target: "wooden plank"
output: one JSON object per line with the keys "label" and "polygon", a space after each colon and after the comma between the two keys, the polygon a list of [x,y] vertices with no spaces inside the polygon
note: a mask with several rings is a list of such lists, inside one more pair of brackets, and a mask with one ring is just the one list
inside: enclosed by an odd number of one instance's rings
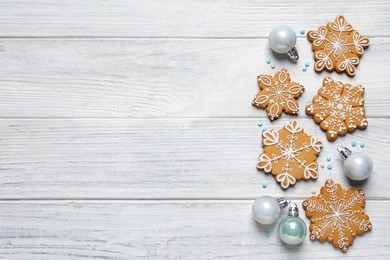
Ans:
{"label": "wooden plank", "polygon": [[[390,53],[390,38],[374,38],[370,47],[364,55],[357,70],[357,75],[352,79],[336,73],[313,73],[312,53],[309,41],[300,38],[297,45],[301,56],[299,63],[295,64],[284,59],[273,57],[264,39],[218,40],[198,40],[117,39],[113,40],[99,39],[77,40],[79,39],[58,40],[4,39],[0,41],[1,56],[0,61],[0,117],[7,117],[188,117],[250,117],[264,116],[264,112],[252,107],[251,102],[258,90],[257,75],[261,73],[275,74],[276,69],[272,70],[264,61],[270,56],[277,69],[288,67],[293,79],[306,87],[306,91],[300,99],[301,108],[310,103],[322,83],[322,79],[326,76],[354,84],[363,84],[366,88],[366,108],[368,117],[389,117],[388,107],[390,107],[387,64]],[[302,72],[301,68],[307,59],[312,63],[307,72]]]}
{"label": "wooden plank", "polygon": [[378,0],[354,0],[353,4],[343,1],[335,1],[321,0],[313,2],[305,2],[294,0],[270,1],[264,0],[220,1],[176,0],[166,1],[162,4],[156,0],[141,0],[129,1],[123,0],[111,1],[85,0],[81,2],[77,0],[57,1],[30,0],[26,1],[5,0],[1,2],[2,15],[0,19],[1,26],[0,35],[4,37],[35,36],[49,37],[56,36],[83,36],[158,37],[266,37],[271,29],[277,24],[288,24],[298,31],[301,27],[307,30],[316,28],[334,19],[337,14],[344,14],[349,22],[364,35],[390,36],[389,2]]}
{"label": "wooden plank", "polygon": [[[311,259],[346,259],[390,259],[390,242],[387,238],[390,231],[390,221],[387,217],[390,213],[390,202],[367,201],[366,210],[374,229],[362,236],[357,237],[346,254],[335,248],[329,243],[321,243],[309,240],[308,235],[301,246],[284,246],[277,236],[277,225],[262,227],[257,225],[251,216],[252,201],[198,201],[114,202],[94,201],[88,202],[70,201],[48,202],[37,202],[2,202],[0,214],[0,257],[7,259],[15,258],[22,259],[51,259],[55,258],[68,259],[90,258],[117,259],[216,259],[220,258],[247,259]],[[267,239],[263,233],[269,230],[272,235]],[[301,208],[301,217],[308,224],[308,221]],[[280,216],[286,216],[286,208]]]}
{"label": "wooden plank", "polygon": [[[335,148],[341,144],[349,144],[353,140],[365,142],[366,147],[362,149],[358,147],[353,150],[365,150],[374,160],[374,173],[361,187],[365,189],[368,198],[379,199],[390,199],[390,178],[386,156],[389,152],[390,143],[389,120],[376,118],[369,118],[369,127],[364,131],[359,130],[343,138],[339,138],[333,143],[326,141],[325,135],[312,119],[299,117],[299,121],[306,131],[324,142],[324,148],[317,162],[327,163],[325,159],[327,155],[331,156],[334,167],[331,171],[326,168],[320,170],[320,178],[315,181],[302,181],[286,191],[281,189],[272,176],[256,169],[257,158],[261,151],[261,130],[257,125],[257,119],[251,118],[213,119],[54,119],[47,120],[31,119],[4,119],[0,121],[0,173],[0,198],[6,199],[23,198],[90,198],[147,199],[194,198],[238,199],[252,198],[264,194],[279,196],[284,195],[299,198],[309,196],[312,188],[319,189],[328,177],[346,186],[350,185],[341,169],[342,161]],[[284,116],[271,124],[268,119],[262,118],[266,127],[280,127],[295,117]],[[261,188],[261,181],[266,181],[269,186],[265,189]]]}

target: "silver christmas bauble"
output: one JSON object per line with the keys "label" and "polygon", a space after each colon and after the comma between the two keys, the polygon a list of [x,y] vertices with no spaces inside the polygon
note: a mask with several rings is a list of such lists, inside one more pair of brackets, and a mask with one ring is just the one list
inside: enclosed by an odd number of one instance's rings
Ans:
{"label": "silver christmas bauble", "polygon": [[264,197],[257,198],[253,204],[252,209],[252,214],[255,220],[260,223],[266,225],[267,225],[275,223],[279,215],[281,208],[285,207],[289,204],[290,200],[285,198],[283,198],[275,199],[269,196],[262,196]]}
{"label": "silver christmas bauble", "polygon": [[278,53],[286,53],[293,49],[295,45],[297,37],[293,29],[290,27],[286,25],[280,25],[272,29],[269,35],[269,44],[272,50]]}
{"label": "silver christmas bauble", "polygon": [[368,156],[368,155],[362,152],[353,152],[344,162],[343,168],[346,175],[351,179],[357,181],[362,181],[366,179],[370,176],[373,169],[373,164],[372,160]]}
{"label": "silver christmas bauble", "polygon": [[262,196],[264,197],[257,198],[254,203],[252,207],[252,214],[256,221],[262,224],[267,225],[275,223],[280,212],[280,207],[278,203],[274,198],[267,196]]}
{"label": "silver christmas bauble", "polygon": [[373,169],[373,163],[370,157],[366,153],[362,152],[353,152],[349,149],[339,145],[338,150],[341,156],[344,160],[343,169],[345,173],[351,180],[358,181],[362,181],[366,179],[370,176]]}

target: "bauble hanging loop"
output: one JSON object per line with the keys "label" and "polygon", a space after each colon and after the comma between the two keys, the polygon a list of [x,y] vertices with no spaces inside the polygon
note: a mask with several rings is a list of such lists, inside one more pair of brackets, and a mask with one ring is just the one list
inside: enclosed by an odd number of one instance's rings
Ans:
{"label": "bauble hanging loop", "polygon": [[340,155],[344,160],[343,169],[348,178],[355,181],[362,181],[366,179],[370,176],[373,169],[373,163],[370,157],[366,153],[362,152],[352,152],[349,148],[340,145],[337,149]]}
{"label": "bauble hanging loop", "polygon": [[256,199],[252,207],[252,214],[255,220],[260,223],[264,225],[269,225],[275,223],[279,215],[281,209],[287,207],[290,202],[290,198],[281,198],[275,199],[269,196],[263,196],[261,197]]}
{"label": "bauble hanging loop", "polygon": [[292,60],[296,61],[299,59],[299,55],[297,50],[295,47],[296,42],[297,38],[296,34],[292,28],[286,25],[280,25],[272,29],[269,35],[269,44],[272,50],[278,53],[282,54],[287,53]]}

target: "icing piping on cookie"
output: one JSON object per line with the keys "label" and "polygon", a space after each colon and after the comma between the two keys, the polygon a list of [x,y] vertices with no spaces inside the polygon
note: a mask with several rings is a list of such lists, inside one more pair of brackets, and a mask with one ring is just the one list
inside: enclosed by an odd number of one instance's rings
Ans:
{"label": "icing piping on cookie", "polygon": [[369,220],[369,218],[364,212],[365,201],[364,198],[364,191],[351,188],[347,190],[341,188],[340,184],[336,184],[331,180],[327,180],[324,187],[321,188],[321,193],[316,197],[303,201],[303,208],[305,209],[307,217],[309,217],[311,222],[310,229],[311,230],[310,237],[312,239],[318,239],[321,241],[329,240],[336,247],[337,247],[343,251],[347,251],[349,246],[352,245],[353,241],[356,236],[372,229],[372,225]]}
{"label": "icing piping on cookie", "polygon": [[298,103],[297,98],[303,93],[304,87],[298,83],[291,82],[290,75],[286,69],[282,69],[273,76],[269,75],[262,75],[258,76],[258,83],[261,90],[258,93],[252,102],[253,105],[262,108],[266,108],[268,116],[272,120],[277,119],[281,115],[283,110],[287,113],[292,114],[299,114]]}
{"label": "icing piping on cookie", "polygon": [[364,92],[364,88],[360,85],[354,86],[333,81],[330,77],[325,77],[323,81],[323,86],[319,89],[317,94],[313,99],[313,103],[306,107],[306,114],[314,116],[315,122],[320,124],[321,129],[327,132],[327,136],[328,140],[333,141],[340,135],[346,135],[346,133],[355,131],[357,128],[364,129],[368,126],[368,122],[364,117],[365,113],[363,96]]}
{"label": "icing piping on cookie", "polygon": [[268,173],[271,172],[275,176],[281,187],[285,189],[294,184],[302,178],[307,179],[316,179],[318,176],[318,165],[316,161],[316,158],[321,150],[322,143],[313,137],[305,133],[302,127],[298,125],[298,121],[294,120],[284,126],[284,128],[279,130],[273,129],[263,132],[263,141],[264,151],[259,157],[257,167]]}
{"label": "icing piping on cookie", "polygon": [[310,42],[312,42],[312,48],[314,52],[314,57],[316,61],[314,67],[317,72],[324,70],[333,71],[335,68],[337,72],[344,72],[349,76],[354,76],[356,72],[356,66],[359,62],[359,59],[362,55],[364,51],[369,45],[369,39],[366,37],[362,37],[358,31],[354,30],[350,24],[346,22],[345,18],[342,16],[337,16],[334,22],[328,23],[328,26],[322,26],[316,31],[309,31],[307,35]]}

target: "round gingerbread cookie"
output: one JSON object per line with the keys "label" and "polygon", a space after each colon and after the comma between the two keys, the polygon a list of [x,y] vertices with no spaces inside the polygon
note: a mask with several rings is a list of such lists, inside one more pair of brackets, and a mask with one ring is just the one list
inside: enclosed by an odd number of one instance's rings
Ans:
{"label": "round gingerbread cookie", "polygon": [[323,81],[323,86],[319,89],[317,94],[313,99],[312,103],[306,107],[306,114],[314,117],[315,122],[320,125],[322,130],[326,131],[327,138],[329,141],[333,141],[340,135],[346,135],[347,132],[354,132],[357,128],[364,129],[369,125],[365,118],[364,99],[363,100],[364,88],[360,85],[354,86],[340,82],[336,82],[329,77],[325,77]]}
{"label": "round gingerbread cookie", "polygon": [[260,90],[252,101],[252,105],[253,105],[259,108],[265,108],[270,119],[271,120],[277,119],[282,113],[282,111],[286,112],[286,113],[295,115],[299,113],[299,108],[297,100],[304,91],[304,87],[300,84],[295,82],[291,82],[290,73],[284,68],[277,72],[274,76],[270,75],[262,75],[264,74],[258,76],[258,83]]}
{"label": "round gingerbread cookie", "polygon": [[322,26],[315,30],[309,31],[307,34],[308,39],[312,44],[312,49],[314,52],[315,65],[314,66],[315,71],[319,72],[324,70],[333,71],[335,70],[340,73],[344,72],[349,76],[354,76],[356,72],[356,68],[363,53],[365,48],[369,47],[369,39],[366,37],[362,37],[358,31],[353,29],[353,27],[347,22],[343,16],[340,15],[336,17],[335,21],[327,24],[327,26]]}
{"label": "round gingerbread cookie", "polygon": [[318,196],[314,196],[307,200],[303,201],[303,207],[307,216],[310,220],[310,239],[314,240],[316,239],[322,242],[327,241],[332,242],[333,246],[345,252],[353,243],[354,239],[357,235],[361,235],[372,229],[372,225],[369,220],[369,218],[364,212],[365,202],[364,198],[365,194],[363,190],[358,190],[351,188],[347,190],[341,188],[341,185],[335,183],[331,180],[327,180],[325,184],[322,188]]}
{"label": "round gingerbread cookie", "polygon": [[294,120],[287,124],[280,130],[272,129],[263,132],[263,138],[262,142],[264,149],[263,153],[259,157],[257,165],[258,169],[264,170],[267,173],[271,172],[282,188],[287,189],[290,185],[294,185],[298,179],[316,179],[318,176],[318,166],[316,159],[321,150],[322,144],[320,141],[304,132],[303,128]]}

